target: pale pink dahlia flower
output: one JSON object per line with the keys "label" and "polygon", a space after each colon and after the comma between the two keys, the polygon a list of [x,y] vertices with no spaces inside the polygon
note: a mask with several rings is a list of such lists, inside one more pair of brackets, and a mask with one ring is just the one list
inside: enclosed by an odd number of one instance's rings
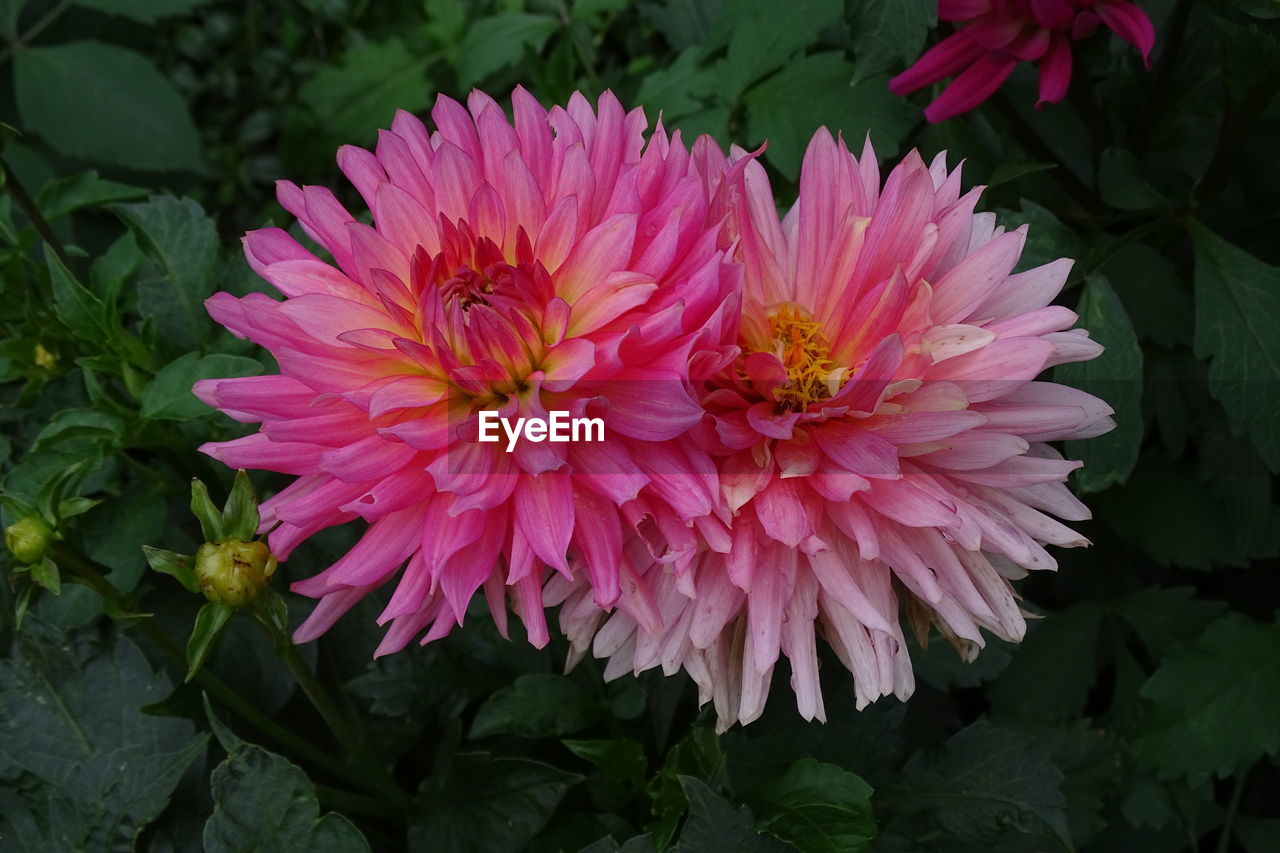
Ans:
{"label": "pale pink dahlia flower", "polygon": [[1101,23],[1138,49],[1147,63],[1156,38],[1151,21],[1137,5],[1127,0],[939,0],[939,19],[957,23],[960,28],[921,56],[913,66],[888,82],[890,91],[903,96],[951,75],[957,76],[925,110],[927,121],[940,122],[975,108],[998,90],[1020,61],[1039,63],[1039,98],[1036,108],[1063,100],[1068,90],[1072,73],[1072,43],[1093,34]]}
{"label": "pale pink dahlia flower", "polygon": [[[1045,545],[1081,546],[1087,541],[1055,519],[1084,520],[1089,513],[1062,482],[1079,463],[1064,460],[1047,442],[1098,435],[1113,426],[1105,403],[1083,392],[1034,378],[1050,365],[1093,358],[1102,350],[1074,325],[1076,313],[1051,304],[1072,264],[1066,259],[1014,274],[1026,227],[1005,233],[991,213],[974,213],[981,187],[962,195],[960,169],[948,172],[942,154],[928,167],[914,151],[882,183],[869,142],[859,159],[822,129],[803,160],[798,201],[780,224],[766,174],[759,163],[735,149],[733,161],[704,157],[709,181],[731,187],[728,232],[745,270],[740,360],[705,386],[704,406],[712,416],[723,491],[733,513],[731,527],[705,544],[684,572],[652,562],[642,576],[659,607],[664,630],[648,631],[627,612],[615,612],[597,629],[582,606],[561,616],[571,640],[610,660],[607,675],[654,667],[687,670],[717,711],[722,727],[755,719],[762,712],[778,654],[789,657],[792,684],[803,717],[825,719],[818,674],[817,635],[821,635],[854,676],[858,707],[890,692],[904,698],[913,691],[913,675],[899,620],[900,604],[914,629],[927,631],[932,621],[970,659],[985,642],[981,628],[1009,641],[1021,639],[1026,623],[1008,579],[1057,566]],[[582,602],[586,593],[557,577],[547,586],[553,597]]]}
{"label": "pale pink dahlia flower", "polygon": [[[279,200],[336,262],[323,262],[278,227],[251,232],[244,239],[249,264],[286,297],[214,295],[206,304],[215,320],[273,352],[281,375],[200,382],[195,393],[238,420],[263,424],[255,435],[202,448],[230,466],[283,472],[299,479],[262,505],[262,526],[280,560],[316,530],[358,519],[369,523],[357,545],[330,567],[292,588],[322,601],[294,635],[297,642],[315,638],[371,590],[403,572],[379,623],[391,624],[377,653],[397,650],[426,630],[425,642],[449,632],[481,586],[500,629],[505,631],[508,594],[535,645],[548,641],[541,596],[547,568],[591,583],[593,607],[648,611],[633,601],[636,583],[622,553],[625,532],[639,525],[687,529],[721,509],[712,460],[679,438],[704,416],[689,385],[689,369],[718,370],[723,363],[721,340],[737,320],[740,270],[724,258],[701,182],[680,139],[657,129],[644,144],[645,117],[605,93],[594,110],[580,94],[548,113],[522,88],[513,92],[514,124],[492,98],[473,91],[466,107],[442,96],[431,113],[436,129],[401,111],[374,152],[344,146],[337,160],[373,214],[373,226],[360,223],[324,188],[279,184]],[[546,417],[551,410],[604,419],[604,441],[589,443],[477,442],[477,414],[492,409],[507,417]]]}

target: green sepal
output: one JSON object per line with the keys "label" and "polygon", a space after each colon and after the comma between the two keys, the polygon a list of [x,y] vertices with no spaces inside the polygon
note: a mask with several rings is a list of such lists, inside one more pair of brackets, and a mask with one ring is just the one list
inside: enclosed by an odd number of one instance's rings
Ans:
{"label": "green sepal", "polygon": [[248,542],[256,536],[260,518],[257,503],[257,498],[247,472],[241,468],[236,475],[233,487],[222,512],[223,528],[225,535]]}
{"label": "green sepal", "polygon": [[187,646],[186,655],[188,671],[184,681],[189,682],[194,678],[210,652],[219,634],[229,618],[236,610],[231,607],[210,602],[205,604],[197,614]]}
{"label": "green sepal", "polygon": [[149,566],[154,570],[174,577],[190,592],[199,592],[199,587],[194,569],[194,560],[193,556],[178,554],[173,552],[144,545],[142,549]]}
{"label": "green sepal", "polygon": [[56,564],[46,556],[30,566],[30,573],[32,581],[55,595],[61,595],[61,582],[59,570]]}
{"label": "green sepal", "polygon": [[100,499],[92,499],[80,496],[60,501],[57,510],[58,520],[64,520],[87,512],[102,502]]}
{"label": "green sepal", "polygon": [[286,602],[281,594],[273,588],[268,587],[254,603],[253,608],[254,615],[269,628],[273,629],[273,633],[277,636],[288,636],[288,615]]}
{"label": "green sepal", "polygon": [[24,585],[17,595],[14,610],[14,629],[17,630],[21,629],[24,618],[36,588],[36,584],[29,583]]}
{"label": "green sepal", "polygon": [[228,535],[224,529],[223,516],[214,505],[211,499],[207,488],[203,482],[198,479],[192,479],[191,501],[190,508],[199,521],[205,541],[210,542],[220,542]]}
{"label": "green sepal", "polygon": [[40,515],[52,525],[56,526],[58,518],[57,510],[69,495],[74,496],[99,460],[84,459],[70,465],[49,480],[40,488],[35,497],[36,508]]}

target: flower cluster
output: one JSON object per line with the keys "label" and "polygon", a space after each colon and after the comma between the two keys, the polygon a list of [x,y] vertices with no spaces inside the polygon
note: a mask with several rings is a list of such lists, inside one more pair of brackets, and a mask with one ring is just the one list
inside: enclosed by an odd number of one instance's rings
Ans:
{"label": "flower cluster", "polygon": [[1063,100],[1068,90],[1072,73],[1072,43],[1095,33],[1102,24],[1139,50],[1147,63],[1156,38],[1151,21],[1141,9],[1127,0],[939,0],[938,17],[957,24],[958,30],[930,49],[910,68],[890,81],[889,89],[902,96],[955,74],[954,79],[924,111],[929,122],[940,122],[975,108],[997,91],[1021,61],[1039,63],[1037,108]]}
{"label": "flower cluster", "polygon": [[[725,725],[759,716],[779,657],[786,656],[801,714],[822,719],[818,636],[854,674],[859,706],[883,694],[909,694],[913,679],[898,614],[926,632],[932,623],[969,656],[983,644],[982,629],[1012,641],[1025,629],[1010,578],[1056,565],[1044,546],[1086,544],[1058,520],[1088,517],[1063,482],[1073,468],[1048,442],[1105,432],[1111,409],[1085,393],[1035,379],[1046,367],[1099,354],[1069,309],[1052,305],[1072,263],[1067,259],[1015,274],[1026,228],[1005,233],[940,156],[928,166],[913,152],[882,181],[870,143],[858,157],[823,129],[808,147],[795,206],[780,221],[766,172],[753,155],[700,138],[691,148],[605,93],[594,107],[580,95],[549,111],[517,88],[510,119],[493,99],[474,92],[465,106],[442,96],[432,112],[434,131],[402,112],[372,151],[344,147],[338,161],[373,215],[366,226],[325,189],[281,183],[278,197],[332,264],[278,228],[245,237],[248,262],[285,297],[216,295],[207,302],[214,319],[274,354],[280,374],[199,382],[196,394],[259,432],[203,449],[230,466],[293,474],[298,479],[260,507],[272,552],[281,559],[319,529],[363,519],[361,540],[332,566],[292,587],[321,601],[294,637],[310,641],[377,586],[396,584],[378,623],[388,626],[377,655],[439,638],[460,623],[480,590],[504,634],[510,608],[539,647],[550,639],[544,608],[555,606],[573,655],[608,658],[608,676],[655,667],[688,671]],[[482,412],[532,420],[560,412],[604,422],[602,441],[492,443],[477,435]]]}

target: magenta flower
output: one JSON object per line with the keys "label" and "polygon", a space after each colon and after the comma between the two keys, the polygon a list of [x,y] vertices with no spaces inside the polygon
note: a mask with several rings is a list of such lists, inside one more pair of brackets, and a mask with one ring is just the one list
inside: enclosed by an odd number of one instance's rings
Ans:
{"label": "magenta flower", "polygon": [[766,174],[759,163],[737,150],[730,161],[705,158],[709,181],[727,189],[731,208],[727,229],[745,270],[740,360],[705,386],[704,406],[714,419],[722,489],[733,515],[732,525],[705,536],[699,554],[683,571],[652,561],[642,574],[660,611],[663,629],[653,633],[621,611],[593,631],[586,590],[558,577],[547,586],[551,600],[568,599],[560,618],[572,642],[610,659],[607,676],[662,665],[669,673],[684,667],[715,705],[722,727],[755,719],[762,712],[777,657],[786,654],[801,715],[824,719],[816,640],[821,635],[854,676],[858,707],[890,692],[905,698],[914,688],[912,669],[898,620],[901,605],[915,630],[926,632],[932,622],[970,659],[985,642],[981,628],[1009,641],[1020,639],[1026,626],[1009,579],[1057,566],[1045,546],[1081,546],[1087,541],[1051,516],[1077,521],[1090,515],[1062,482],[1080,463],[1065,460],[1047,442],[1098,435],[1112,427],[1107,404],[1078,390],[1034,379],[1049,365],[1094,358],[1100,352],[1067,308],[1051,305],[1072,266],[1066,259],[1015,275],[1026,227],[1006,233],[989,213],[974,213],[981,188],[962,194],[959,168],[948,173],[942,155],[927,167],[913,151],[882,183],[870,144],[858,159],[823,129],[814,138],[804,159],[798,201],[780,224]]}
{"label": "magenta flower", "polygon": [[939,19],[958,23],[959,29],[926,52],[912,67],[889,81],[889,90],[901,96],[955,74],[955,78],[925,110],[926,120],[937,123],[972,109],[990,97],[1005,81],[1020,61],[1039,62],[1039,99],[1036,107],[1059,102],[1067,93],[1072,72],[1072,42],[1090,36],[1103,24],[1139,50],[1147,63],[1156,38],[1148,15],[1129,0],[939,0]]}
{"label": "magenta flower", "polygon": [[[391,624],[377,653],[396,651],[425,630],[424,642],[448,633],[479,588],[504,633],[508,595],[535,645],[548,641],[541,596],[547,568],[590,583],[593,606],[647,614],[622,548],[634,528],[684,529],[721,509],[712,461],[681,437],[704,416],[688,380],[691,360],[705,374],[733,357],[720,341],[735,334],[740,271],[720,250],[705,191],[677,134],[669,139],[659,126],[645,144],[643,112],[626,112],[610,93],[594,109],[580,94],[548,112],[517,88],[513,124],[493,99],[474,91],[465,106],[441,96],[432,113],[436,131],[402,111],[373,152],[344,146],[337,160],[372,212],[374,225],[361,224],[324,188],[279,184],[279,200],[335,261],[323,262],[278,227],[252,232],[244,240],[249,264],[286,297],[214,295],[206,304],[215,320],[273,352],[281,374],[200,382],[195,393],[238,420],[263,424],[252,436],[202,448],[230,466],[296,474],[297,480],[260,507],[272,550],[283,561],[302,540],[324,528],[360,519],[368,524],[357,545],[330,567],[292,588],[321,602],[294,635],[299,643],[316,637],[372,589],[400,575],[379,624]],[[480,414],[547,420],[553,411],[603,420],[603,441],[482,443]],[[686,482],[711,483],[699,489],[677,488],[676,474],[700,473]]]}

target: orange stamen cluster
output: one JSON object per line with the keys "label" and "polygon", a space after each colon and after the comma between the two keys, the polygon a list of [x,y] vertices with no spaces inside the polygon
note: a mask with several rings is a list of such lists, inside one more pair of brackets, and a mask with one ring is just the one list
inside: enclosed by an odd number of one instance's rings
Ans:
{"label": "orange stamen cluster", "polygon": [[773,354],[780,360],[787,372],[787,381],[774,389],[773,394],[779,404],[796,411],[802,411],[815,401],[831,396],[832,390],[830,383],[833,365],[829,358],[830,345],[819,325],[800,308],[790,305],[782,305],[768,320],[770,335],[774,343]]}

